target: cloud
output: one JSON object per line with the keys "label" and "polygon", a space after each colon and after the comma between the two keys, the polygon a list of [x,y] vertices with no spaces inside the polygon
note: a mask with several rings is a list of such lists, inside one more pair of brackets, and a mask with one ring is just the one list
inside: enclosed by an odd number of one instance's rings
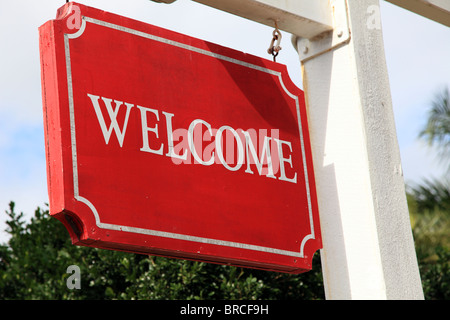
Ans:
{"label": "cloud", "polygon": [[445,170],[439,161],[437,151],[420,141],[416,140],[406,146],[405,146],[400,149],[401,154],[403,173],[406,184],[417,183],[425,179],[444,177]]}
{"label": "cloud", "polygon": [[[426,110],[427,105],[435,90],[444,85],[450,84],[450,62],[449,58],[450,52],[450,29],[442,25],[393,5],[385,2],[381,2],[383,29],[386,57],[389,74],[394,110],[399,117],[407,117],[413,107],[417,109],[412,112],[422,109],[423,114]],[[418,109],[418,103],[423,107]]]}
{"label": "cloud", "polygon": [[[7,225],[3,223],[6,219],[5,211],[8,207],[9,201],[15,201],[17,212],[23,212],[28,219],[38,206],[44,208],[48,198],[46,182],[45,159],[44,145],[42,127],[38,125],[25,124],[21,119],[0,111],[0,222],[0,231],[4,231]],[[5,234],[0,232],[0,244],[5,238]]]}

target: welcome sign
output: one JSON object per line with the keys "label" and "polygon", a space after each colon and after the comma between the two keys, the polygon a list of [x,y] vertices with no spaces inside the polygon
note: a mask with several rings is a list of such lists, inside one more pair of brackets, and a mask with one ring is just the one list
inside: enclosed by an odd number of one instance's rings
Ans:
{"label": "welcome sign", "polygon": [[56,18],[40,27],[40,46],[50,214],[66,225],[74,244],[102,248],[294,273],[310,271],[313,253],[322,246],[307,121],[303,92],[291,82],[284,65],[106,12],[71,2],[59,9]]}

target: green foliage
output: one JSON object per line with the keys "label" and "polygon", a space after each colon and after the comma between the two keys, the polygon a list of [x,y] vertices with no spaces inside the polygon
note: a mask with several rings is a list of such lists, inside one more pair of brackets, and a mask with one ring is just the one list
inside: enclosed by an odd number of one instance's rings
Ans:
{"label": "green foliage", "polygon": [[[284,300],[303,299],[307,300],[324,299],[324,290],[318,253],[313,260],[313,270],[305,274],[293,275],[219,265],[157,257],[84,247],[73,246],[63,225],[40,208],[36,210],[33,218],[27,223],[23,220],[23,214],[16,214],[13,202],[8,210],[7,232],[11,235],[8,244],[0,245],[0,299],[78,299],[82,300],[117,299],[225,299],[275,299]],[[450,299],[450,274],[449,270],[450,246],[450,215],[448,211],[430,210],[426,212],[418,211],[417,200],[411,194],[408,196],[419,264],[426,299]],[[81,289],[68,289],[66,283],[69,275],[66,268],[71,265],[76,265],[80,268],[81,280]]]}
{"label": "green foliage", "polygon": [[420,266],[420,271],[422,276],[422,280],[424,289],[424,294],[427,299],[432,300],[450,300],[450,251],[448,247],[437,247],[436,250],[437,260],[433,262],[422,263]]}
{"label": "green foliage", "polygon": [[436,146],[439,151],[441,160],[448,163],[450,168],[450,104],[449,89],[445,86],[442,90],[437,92],[431,103],[431,106],[428,111],[428,117],[427,122],[424,128],[420,133],[419,137],[427,141],[429,145]]}
{"label": "green foliage", "polygon": [[423,284],[425,297],[429,299],[450,299],[450,275],[449,271],[450,251],[450,182],[447,177],[450,170],[450,104],[449,89],[445,87],[435,95],[428,111],[428,118],[424,128],[419,134],[419,138],[425,140],[429,145],[437,148],[441,162],[447,165],[443,179],[425,179],[420,183],[408,188],[408,200],[419,265]]}
{"label": "green foliage", "polygon": [[436,203],[433,209],[418,204],[423,200],[420,198],[416,198],[413,194],[409,194],[408,198],[411,220],[419,265],[421,275],[425,298],[431,300],[446,300],[450,299],[450,274],[449,270],[450,252],[450,210],[438,209],[444,205]]}
{"label": "green foliage", "polygon": [[[7,245],[0,245],[0,299],[164,299],[309,299],[324,299],[324,295],[319,257],[317,254],[313,261],[314,266],[312,271],[299,275],[292,275],[196,262],[172,259],[75,246],[71,244],[67,231],[60,222],[49,216],[48,212],[38,208],[30,222],[26,223],[23,218],[23,214],[16,214],[13,202],[8,211],[7,232],[11,235]],[[81,289],[68,289],[66,283],[70,274],[66,269],[71,265],[76,265],[80,268],[81,282]]]}
{"label": "green foliage", "polygon": [[435,179],[424,179],[421,183],[410,187],[409,193],[414,197],[416,204],[416,210],[419,212],[426,212],[434,210],[439,210],[447,212],[450,212],[450,180],[446,179],[441,180]]}

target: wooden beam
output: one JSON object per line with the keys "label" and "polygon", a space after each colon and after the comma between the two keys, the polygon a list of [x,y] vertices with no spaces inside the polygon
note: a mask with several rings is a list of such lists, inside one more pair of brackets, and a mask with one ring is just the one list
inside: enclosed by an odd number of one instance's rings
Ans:
{"label": "wooden beam", "polygon": [[446,0],[384,0],[427,18],[444,25],[450,27],[450,1]]}
{"label": "wooden beam", "polygon": [[275,27],[275,21],[277,21],[278,28],[282,30],[303,38],[311,38],[322,33],[333,29],[332,11],[328,0],[302,0],[290,1],[268,0],[192,0],[199,3],[264,24],[271,27]]}

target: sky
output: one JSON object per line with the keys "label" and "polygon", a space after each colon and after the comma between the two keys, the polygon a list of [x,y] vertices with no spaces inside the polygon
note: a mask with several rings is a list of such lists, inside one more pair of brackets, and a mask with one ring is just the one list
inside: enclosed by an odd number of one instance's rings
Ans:
{"label": "sky", "polygon": [[[38,27],[47,21],[55,18],[57,9],[64,4],[65,0],[15,1],[0,0],[0,201],[0,242],[4,242],[8,202],[15,201],[17,212],[24,212],[25,217],[31,217],[37,207],[45,208],[48,201],[43,124],[38,32]],[[443,170],[436,159],[435,151],[416,138],[426,120],[427,111],[434,94],[443,87],[450,87],[450,28],[380,0],[381,17],[387,65],[397,132],[405,182],[411,184],[426,178],[443,176]],[[179,0],[170,5],[144,0],[121,1],[117,0],[79,0],[77,2],[148,23],[265,58],[272,59],[266,52],[272,37],[272,28],[187,0]],[[283,48],[277,58],[277,62],[287,65],[290,77],[298,87],[302,88],[299,58],[290,41],[290,34],[283,33],[282,44]]]}

